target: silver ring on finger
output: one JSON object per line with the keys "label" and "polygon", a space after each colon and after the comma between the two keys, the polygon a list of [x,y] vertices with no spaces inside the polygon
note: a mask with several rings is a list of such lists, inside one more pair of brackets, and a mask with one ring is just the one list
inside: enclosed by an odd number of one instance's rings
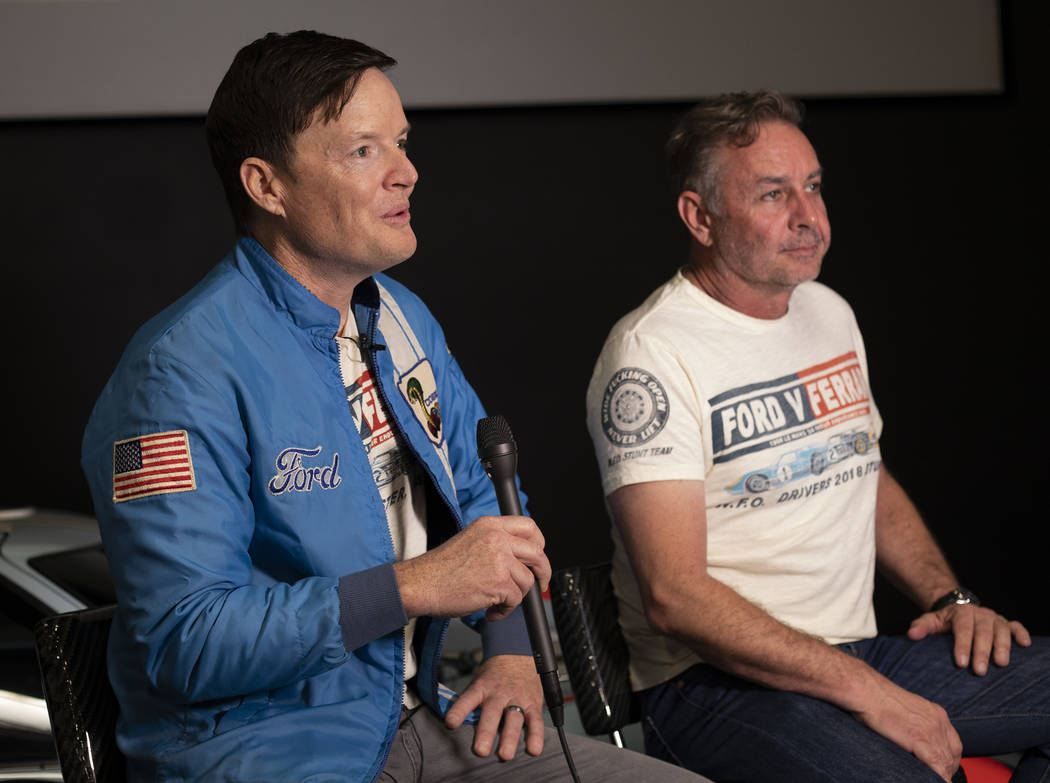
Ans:
{"label": "silver ring on finger", "polygon": [[525,712],[523,708],[517,705],[511,704],[504,707],[504,713],[515,711],[521,713],[524,718]]}

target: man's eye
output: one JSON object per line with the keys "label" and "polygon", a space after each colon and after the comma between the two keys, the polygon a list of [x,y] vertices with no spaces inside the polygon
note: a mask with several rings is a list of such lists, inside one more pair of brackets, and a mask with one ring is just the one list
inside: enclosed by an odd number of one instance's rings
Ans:
{"label": "man's eye", "polygon": [[808,190],[811,192],[818,193],[822,191],[822,182],[813,182],[808,185]]}
{"label": "man's eye", "polygon": [[774,190],[766,193],[761,197],[765,200],[775,200],[779,198],[781,194],[781,190]]}
{"label": "man's eye", "polygon": [[356,149],[352,154],[356,157],[362,158],[367,156],[369,148],[367,146]]}
{"label": "man's eye", "polygon": [[397,142],[397,147],[402,151],[407,151],[408,145],[408,139],[402,139]]}

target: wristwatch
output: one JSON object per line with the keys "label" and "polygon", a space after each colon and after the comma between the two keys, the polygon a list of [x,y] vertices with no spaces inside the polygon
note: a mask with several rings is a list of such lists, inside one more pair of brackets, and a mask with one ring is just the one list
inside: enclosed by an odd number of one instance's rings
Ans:
{"label": "wristwatch", "polygon": [[934,612],[942,609],[953,604],[972,604],[975,606],[981,606],[980,601],[976,595],[971,591],[962,587],[956,587],[936,600],[932,605],[929,611]]}

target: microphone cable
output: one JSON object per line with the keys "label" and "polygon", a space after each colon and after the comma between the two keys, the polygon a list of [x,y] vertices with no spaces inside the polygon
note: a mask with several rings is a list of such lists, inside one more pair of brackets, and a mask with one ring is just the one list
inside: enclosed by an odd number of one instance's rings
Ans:
{"label": "microphone cable", "polygon": [[568,745],[565,731],[563,725],[557,725],[556,729],[565,759],[569,768],[572,779],[575,783],[581,783]]}

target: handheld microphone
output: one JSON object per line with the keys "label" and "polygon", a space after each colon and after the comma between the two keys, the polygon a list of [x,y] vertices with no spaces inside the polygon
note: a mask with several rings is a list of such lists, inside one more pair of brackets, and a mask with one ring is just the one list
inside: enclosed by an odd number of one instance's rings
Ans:
{"label": "handheld microphone", "polygon": [[[517,465],[517,447],[508,424],[502,416],[496,415],[479,420],[477,424],[477,439],[478,455],[482,465],[494,485],[501,514],[521,516],[522,511],[515,481]],[[550,631],[538,586],[534,581],[521,602],[536,668],[540,678],[546,704],[554,726],[563,726],[563,698]]]}

